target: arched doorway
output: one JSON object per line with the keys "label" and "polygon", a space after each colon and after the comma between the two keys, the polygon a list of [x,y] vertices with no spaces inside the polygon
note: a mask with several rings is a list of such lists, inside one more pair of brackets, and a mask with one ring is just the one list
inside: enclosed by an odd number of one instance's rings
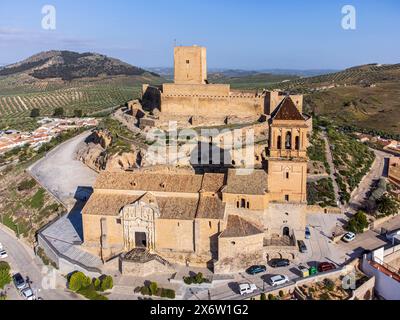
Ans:
{"label": "arched doorway", "polygon": [[282,149],[282,137],[280,136],[278,136],[277,141],[277,149],[280,149],[278,150]]}
{"label": "arched doorway", "polygon": [[283,234],[284,238],[285,236],[289,237],[290,235],[290,231],[289,227],[284,227],[283,230]]}
{"label": "arched doorway", "polygon": [[290,149],[292,148],[292,136],[291,132],[287,132],[286,134],[285,145],[285,149],[289,150]]}
{"label": "arched doorway", "polygon": [[135,232],[135,247],[138,248],[147,248],[147,234],[144,232]]}

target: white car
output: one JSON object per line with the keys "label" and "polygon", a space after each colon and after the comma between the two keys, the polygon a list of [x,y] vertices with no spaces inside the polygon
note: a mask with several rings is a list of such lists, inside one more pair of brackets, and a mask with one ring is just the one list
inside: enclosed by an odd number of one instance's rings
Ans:
{"label": "white car", "polygon": [[354,233],[350,232],[349,232],[345,234],[342,239],[344,239],[342,240],[348,243],[351,242],[355,239],[356,235]]}
{"label": "white car", "polygon": [[8,255],[6,251],[5,250],[1,250],[0,253],[0,259],[4,259],[8,257]]}
{"label": "white car", "polygon": [[282,285],[287,283],[288,281],[289,283],[289,278],[285,275],[278,275],[271,277],[270,282],[271,285],[275,287],[276,286]]}
{"label": "white car", "polygon": [[1,242],[0,243],[0,251],[4,250],[3,249],[3,246]]}
{"label": "white car", "polygon": [[239,287],[240,294],[243,295],[250,294],[257,290],[257,288],[255,284],[245,283],[244,284],[240,284]]}
{"label": "white car", "polygon": [[21,291],[21,295],[27,300],[35,300],[36,298],[31,288],[28,287],[26,288]]}

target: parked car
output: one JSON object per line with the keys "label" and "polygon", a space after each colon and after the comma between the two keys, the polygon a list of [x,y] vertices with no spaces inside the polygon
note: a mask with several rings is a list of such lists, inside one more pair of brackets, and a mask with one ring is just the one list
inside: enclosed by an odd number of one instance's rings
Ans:
{"label": "parked car", "polygon": [[298,269],[300,273],[303,278],[308,277],[310,275],[309,268],[307,268],[307,267],[303,265],[299,265]]}
{"label": "parked car", "polygon": [[18,290],[21,290],[25,288],[26,286],[26,282],[20,273],[18,273],[13,276],[13,280],[14,284]]}
{"label": "parked car", "polygon": [[287,259],[273,259],[268,263],[272,266],[270,267],[276,268],[281,267],[285,267],[290,265],[290,261]]}
{"label": "parked car", "polygon": [[318,271],[321,272],[325,272],[330,271],[336,269],[336,267],[333,263],[327,262],[323,262],[318,265]]}
{"label": "parked car", "polygon": [[271,276],[270,283],[272,286],[277,286],[282,285],[288,282],[289,282],[289,278],[285,275],[277,275],[272,277]]}
{"label": "parked car", "polygon": [[21,291],[21,295],[27,300],[36,300],[36,298],[31,288],[29,287],[26,288]]}
{"label": "parked car", "polygon": [[311,234],[310,229],[308,226],[306,226],[305,231],[305,239],[309,239],[311,238]]}
{"label": "parked car", "polygon": [[0,251],[3,250],[3,246],[1,242],[0,243]]}
{"label": "parked car", "polygon": [[0,259],[3,259],[8,257],[8,255],[6,251],[4,250],[0,250]]}
{"label": "parked car", "polygon": [[343,236],[342,240],[348,243],[353,241],[353,239],[354,241],[356,236],[353,232],[349,232],[347,233]]}
{"label": "parked car", "polygon": [[398,240],[400,237],[399,238],[400,234],[400,228],[399,230],[393,231],[389,233],[386,234],[386,239],[391,242],[393,242],[394,238],[396,237]]}
{"label": "parked car", "polygon": [[298,246],[301,253],[307,253],[308,249],[307,251],[307,247],[303,240],[299,240],[298,242]]}
{"label": "parked car", "polygon": [[249,274],[252,275],[253,275],[261,273],[266,272],[267,269],[266,266],[262,265],[254,265],[250,267],[245,271]]}
{"label": "parked car", "polygon": [[257,288],[255,284],[245,283],[241,284],[240,283],[239,288],[240,294],[243,295],[250,294],[257,290]]}

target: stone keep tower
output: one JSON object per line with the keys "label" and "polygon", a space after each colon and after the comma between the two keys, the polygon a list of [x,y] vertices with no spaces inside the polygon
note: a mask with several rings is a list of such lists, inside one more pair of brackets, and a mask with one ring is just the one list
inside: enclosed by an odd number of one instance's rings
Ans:
{"label": "stone keep tower", "polygon": [[270,201],[293,203],[306,203],[307,159],[308,137],[307,138],[308,128],[305,118],[300,112],[290,97],[286,97],[282,101],[272,115],[270,127],[269,157],[268,164],[268,189],[270,193]]}
{"label": "stone keep tower", "polygon": [[174,52],[174,80],[175,84],[207,84],[207,72],[206,51],[206,47],[190,46],[181,46],[179,47],[175,47]]}

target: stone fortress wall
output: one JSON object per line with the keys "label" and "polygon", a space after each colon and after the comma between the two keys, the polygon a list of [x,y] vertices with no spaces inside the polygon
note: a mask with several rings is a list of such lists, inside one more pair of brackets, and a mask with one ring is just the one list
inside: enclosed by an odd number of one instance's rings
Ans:
{"label": "stone fortress wall", "polygon": [[[165,122],[172,120],[185,125],[189,122],[193,125],[208,124],[214,120],[218,124],[228,124],[229,118],[247,119],[249,122],[258,120],[263,115],[271,115],[286,96],[279,91],[244,92],[232,90],[229,84],[210,84],[207,80],[206,57],[206,49],[202,47],[190,46],[192,47],[176,47],[174,53],[174,83],[168,83],[158,87],[143,85],[142,92],[142,103],[146,109],[159,111],[157,126]],[[303,107],[303,97],[299,95],[290,95],[301,114]]]}

